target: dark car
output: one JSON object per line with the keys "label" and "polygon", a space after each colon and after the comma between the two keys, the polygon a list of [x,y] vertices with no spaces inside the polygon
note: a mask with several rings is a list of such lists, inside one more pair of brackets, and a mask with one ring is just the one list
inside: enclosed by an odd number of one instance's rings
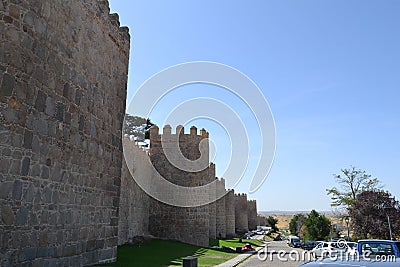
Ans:
{"label": "dark car", "polygon": [[296,248],[300,248],[302,245],[302,243],[300,239],[296,240],[293,240],[292,243],[293,247]]}
{"label": "dark car", "polygon": [[312,250],[317,244],[317,242],[315,241],[310,240],[306,241],[305,243],[303,243],[301,247],[305,250]]}
{"label": "dark car", "polygon": [[298,266],[311,267],[318,267],[323,265],[325,267],[340,267],[344,266],[361,267],[367,267],[371,266],[382,267],[400,267],[400,241],[382,240],[359,240],[356,247],[356,251],[355,255],[344,255],[337,257],[337,255],[330,257],[308,262]]}

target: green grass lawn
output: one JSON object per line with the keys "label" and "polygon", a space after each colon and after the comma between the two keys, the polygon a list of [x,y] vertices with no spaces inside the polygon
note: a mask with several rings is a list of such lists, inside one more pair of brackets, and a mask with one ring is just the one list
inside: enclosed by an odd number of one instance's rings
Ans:
{"label": "green grass lawn", "polygon": [[223,240],[214,239],[210,239],[210,247],[217,246],[221,247],[225,246],[226,247],[230,247],[235,249],[237,247],[241,247],[245,244],[248,243],[255,247],[263,246],[264,245],[262,241],[254,239],[242,239],[242,242],[239,242],[239,238],[235,238],[231,239]]}
{"label": "green grass lawn", "polygon": [[108,264],[100,265],[103,266],[113,266],[117,267],[142,266],[150,267],[155,266],[182,266],[182,258],[190,256],[194,256],[198,257],[198,266],[214,266],[226,261],[238,255],[239,254],[226,252],[217,250],[190,245],[175,241],[159,240],[149,240],[141,244],[129,245],[125,245],[118,247],[118,251],[117,262]]}

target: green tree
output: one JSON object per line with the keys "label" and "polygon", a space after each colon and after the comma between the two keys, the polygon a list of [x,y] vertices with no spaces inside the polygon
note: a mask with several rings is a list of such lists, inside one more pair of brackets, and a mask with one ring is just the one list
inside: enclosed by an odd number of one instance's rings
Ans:
{"label": "green tree", "polygon": [[320,215],[317,211],[313,210],[312,210],[305,220],[304,222],[305,230],[304,239],[307,240],[325,240],[329,238],[331,227],[331,221],[324,215]]}
{"label": "green tree", "polygon": [[153,124],[149,118],[146,119],[145,135],[145,139],[150,139],[150,130],[151,126],[155,125]]}
{"label": "green tree", "polygon": [[390,235],[388,217],[388,215],[391,223],[392,237],[400,236],[400,204],[390,193],[381,191],[366,191],[357,195],[357,200],[349,207],[349,214],[351,217],[351,224],[355,235],[364,238],[368,238],[389,239]]}
{"label": "green tree", "polygon": [[358,194],[365,191],[377,191],[381,189],[380,181],[376,178],[372,178],[371,174],[368,174],[363,170],[352,167],[348,169],[342,169],[340,174],[335,174],[334,177],[335,181],[339,184],[339,188],[335,187],[327,190],[327,194],[331,196],[331,206],[338,207],[342,207],[347,208],[355,202]]}
{"label": "green tree", "polygon": [[270,216],[266,218],[266,225],[271,227],[272,228],[272,232],[278,232],[279,230],[277,226],[278,221],[279,220],[271,216]]}
{"label": "green tree", "polygon": [[300,234],[300,230],[303,225],[306,218],[307,217],[303,214],[298,214],[294,215],[289,223],[289,229],[291,234],[298,235]]}
{"label": "green tree", "polygon": [[126,114],[125,117],[124,122],[123,133],[144,139],[149,139],[149,137],[150,127],[154,125],[149,118],[146,119],[141,117],[129,115],[130,114]]}

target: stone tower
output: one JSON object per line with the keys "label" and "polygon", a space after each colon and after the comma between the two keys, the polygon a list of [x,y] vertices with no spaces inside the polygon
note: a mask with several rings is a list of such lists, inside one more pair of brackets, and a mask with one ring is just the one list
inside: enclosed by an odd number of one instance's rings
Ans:
{"label": "stone tower", "polygon": [[235,230],[238,232],[246,232],[249,230],[248,221],[248,213],[247,209],[248,204],[247,199],[247,194],[242,193],[244,194],[236,194],[235,197]]}
{"label": "stone tower", "polygon": [[[213,201],[213,202],[209,204],[209,237],[215,239],[217,236],[217,223],[216,219],[217,213],[217,209],[216,202]],[[210,198],[214,199],[216,198],[217,190],[217,184],[211,186],[210,194]],[[211,163],[210,166],[210,178],[214,177],[214,179],[218,182],[217,178],[215,176],[215,164]]]}
{"label": "stone tower", "polygon": [[[225,197],[227,196],[223,196],[216,201],[216,234],[218,238],[226,238],[226,216]],[[222,177],[217,183],[216,185],[217,195],[223,195],[225,192],[225,181]]]}
{"label": "stone tower", "polygon": [[226,220],[225,224],[226,230],[226,237],[230,238],[235,236],[235,196],[233,188],[226,193],[225,197],[225,210]]}
{"label": "stone tower", "polygon": [[249,230],[254,230],[256,229],[258,224],[257,211],[256,201],[254,200],[249,200],[248,203],[247,207],[248,219],[248,224]]}
{"label": "stone tower", "polygon": [[[180,186],[191,187],[205,185],[216,179],[214,169],[209,167],[197,172],[190,172],[181,169],[173,165],[167,157],[168,149],[172,150],[176,148],[176,140],[179,140],[179,149],[185,158],[191,160],[199,159],[202,155],[203,164],[208,162],[208,134],[203,128],[198,136],[196,127],[192,127],[189,134],[185,134],[183,126],[178,126],[175,134],[171,134],[171,127],[167,124],[163,129],[163,134],[159,134],[159,130],[157,126],[153,126],[150,130],[150,160],[157,171],[166,179],[172,183]],[[150,204],[149,232],[153,235],[162,238],[177,240],[187,243],[203,246],[208,246],[209,242],[209,228],[210,222],[209,205],[205,205],[198,207],[176,207],[157,201],[153,199]],[[175,192],[166,192],[173,197],[179,197],[174,195]],[[172,152],[173,156],[176,154]]]}
{"label": "stone tower", "polygon": [[117,14],[109,14],[108,0],[57,1],[51,0],[34,1],[0,1],[0,4],[0,123],[0,266],[78,266],[115,261],[117,249],[118,211],[122,152],[121,131],[125,108],[130,39],[128,29],[120,26]]}

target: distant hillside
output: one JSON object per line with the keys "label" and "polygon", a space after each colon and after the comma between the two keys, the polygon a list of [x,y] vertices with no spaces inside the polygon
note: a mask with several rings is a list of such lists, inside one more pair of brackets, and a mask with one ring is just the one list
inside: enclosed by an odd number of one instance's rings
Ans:
{"label": "distant hillside", "polygon": [[[309,211],[260,211],[257,213],[267,216],[292,216],[298,214],[302,214],[306,215],[311,212]],[[335,213],[332,211],[318,211],[318,213],[322,214],[328,217],[336,217]]]}
{"label": "distant hillside", "polygon": [[[278,219],[277,227],[282,230],[288,230],[289,228],[289,224],[294,215],[299,214],[309,215],[310,211],[259,211],[258,213],[263,215],[266,216],[272,216]],[[343,225],[343,217],[332,211],[318,211],[318,213],[322,214],[329,218],[332,222],[334,224],[338,224],[336,229],[344,229],[342,223]]]}

